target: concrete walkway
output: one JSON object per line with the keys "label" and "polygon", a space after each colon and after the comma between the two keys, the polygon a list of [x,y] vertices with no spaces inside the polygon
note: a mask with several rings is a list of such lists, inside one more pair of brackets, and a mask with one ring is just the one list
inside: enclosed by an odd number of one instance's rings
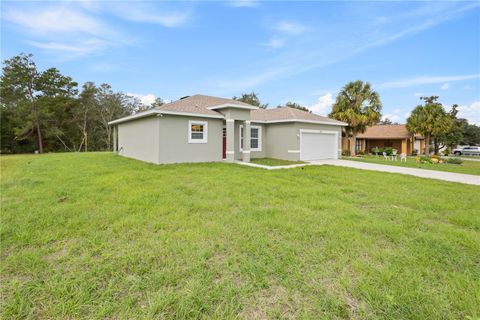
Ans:
{"label": "concrete walkway", "polygon": [[[475,161],[480,162],[480,158],[476,157],[477,158],[470,157],[472,158],[460,157],[460,159],[467,161]],[[452,158],[451,156],[450,158]]]}
{"label": "concrete walkway", "polygon": [[440,171],[413,168],[379,164],[345,160],[320,160],[318,161],[313,161],[303,164],[299,164],[279,166],[269,166],[239,161],[236,161],[237,164],[269,170],[287,169],[313,165],[329,165],[347,167],[359,169],[403,174],[415,176],[423,178],[435,179],[474,185],[480,185],[480,176],[465,174]]}
{"label": "concrete walkway", "polygon": [[322,160],[320,161],[316,161],[310,162],[310,164],[319,165],[329,165],[347,167],[368,170],[378,171],[403,174],[426,178],[442,180],[446,181],[463,183],[465,184],[480,185],[480,176],[467,174],[456,173],[448,172],[414,168],[395,166],[378,164],[355,161],[341,160]]}

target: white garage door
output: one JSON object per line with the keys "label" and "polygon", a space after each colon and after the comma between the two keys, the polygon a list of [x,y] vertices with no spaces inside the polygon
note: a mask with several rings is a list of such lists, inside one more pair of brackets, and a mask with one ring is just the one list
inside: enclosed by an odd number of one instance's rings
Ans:
{"label": "white garage door", "polygon": [[300,160],[313,160],[332,159],[336,159],[338,156],[338,146],[337,135],[334,133],[326,133],[319,131],[315,131],[310,131],[300,133]]}

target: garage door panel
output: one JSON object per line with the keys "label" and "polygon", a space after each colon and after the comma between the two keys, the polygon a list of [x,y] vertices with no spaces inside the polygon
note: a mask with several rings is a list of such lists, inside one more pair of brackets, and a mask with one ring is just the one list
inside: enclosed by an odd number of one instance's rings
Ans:
{"label": "garage door panel", "polygon": [[310,132],[301,132],[301,141],[300,160],[314,160],[331,159],[335,159],[337,155],[337,140],[335,134]]}

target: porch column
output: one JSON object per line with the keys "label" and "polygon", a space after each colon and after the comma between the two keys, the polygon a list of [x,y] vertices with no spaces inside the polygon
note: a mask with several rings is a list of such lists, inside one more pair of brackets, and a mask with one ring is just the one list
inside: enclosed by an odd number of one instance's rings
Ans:
{"label": "porch column", "polygon": [[419,154],[425,154],[425,140],[420,140],[420,147]]}
{"label": "porch column", "polygon": [[117,150],[117,125],[114,125],[113,128],[113,135],[112,133],[113,139],[113,152],[116,152]]}
{"label": "porch column", "polygon": [[245,162],[250,162],[250,153],[251,145],[250,147],[251,139],[250,134],[251,136],[250,122],[251,121],[247,120],[245,122],[244,120],[243,133],[243,144],[242,161]]}
{"label": "porch column", "polygon": [[401,153],[407,154],[407,147],[408,139],[405,139],[401,140]]}
{"label": "porch column", "polygon": [[367,140],[363,139],[361,141],[361,151],[366,153],[366,141]]}
{"label": "porch column", "polygon": [[230,162],[234,162],[235,160],[234,141],[235,143],[234,128],[235,120],[233,119],[226,119],[226,161]]}

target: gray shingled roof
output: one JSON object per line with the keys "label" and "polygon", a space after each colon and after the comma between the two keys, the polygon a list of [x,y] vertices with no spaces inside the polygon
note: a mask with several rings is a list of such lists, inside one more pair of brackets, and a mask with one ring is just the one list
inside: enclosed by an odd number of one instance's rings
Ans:
{"label": "gray shingled roof", "polygon": [[157,109],[163,111],[168,111],[184,113],[192,113],[204,115],[221,115],[220,113],[213,110],[207,109],[210,107],[226,104],[232,104],[245,106],[250,107],[255,107],[246,103],[236,100],[216,97],[196,94],[185,98],[168,103],[156,108]]}
{"label": "gray shingled roof", "polygon": [[339,125],[345,124],[344,123],[330,118],[321,116],[311,113],[297,109],[288,107],[282,107],[278,108],[266,109],[251,110],[251,121],[271,121],[294,120],[292,119],[298,120],[311,121],[326,122]]}
{"label": "gray shingled roof", "polygon": [[[156,111],[157,113],[168,112],[188,115],[197,114],[200,116],[206,116],[223,117],[223,113],[208,108],[223,105],[239,105],[247,107],[256,107],[243,102],[231,99],[202,95],[197,94],[192,96],[186,97],[140,113],[112,121],[109,123],[117,123],[131,120],[150,115]],[[285,107],[280,108],[264,109],[257,109],[251,110],[251,121],[255,122],[274,121],[310,121],[315,122],[330,123],[334,125],[346,125],[342,122],[297,109]]]}

